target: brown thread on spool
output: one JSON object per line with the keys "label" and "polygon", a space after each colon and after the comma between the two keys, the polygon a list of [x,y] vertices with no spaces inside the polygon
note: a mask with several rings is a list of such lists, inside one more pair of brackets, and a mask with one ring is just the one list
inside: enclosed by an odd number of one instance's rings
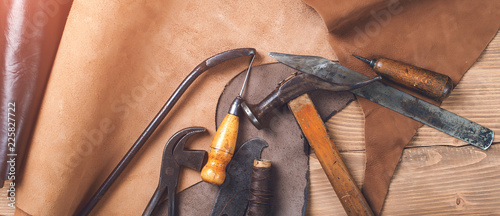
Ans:
{"label": "brown thread on spool", "polygon": [[272,195],[271,184],[271,162],[268,160],[264,160],[256,159],[252,168],[252,177],[250,186],[249,201],[248,208],[245,216],[262,216],[269,215]]}

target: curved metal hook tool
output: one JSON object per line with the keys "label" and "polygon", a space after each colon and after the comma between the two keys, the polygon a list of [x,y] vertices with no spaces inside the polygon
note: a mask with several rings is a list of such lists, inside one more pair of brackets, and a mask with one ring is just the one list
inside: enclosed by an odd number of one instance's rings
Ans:
{"label": "curved metal hook tool", "polygon": [[155,209],[158,203],[165,193],[165,190],[168,194],[168,215],[172,216],[175,215],[175,194],[177,189],[180,167],[183,166],[200,171],[204,161],[207,157],[207,152],[200,150],[184,150],[184,147],[188,139],[192,136],[206,131],[206,129],[202,127],[192,127],[181,130],[172,136],[167,143],[164,149],[160,174],[159,184],[154,194],[148,204],[143,214],[145,216],[151,215],[151,214]]}
{"label": "curved metal hook tool", "polygon": [[149,138],[169,112],[185,91],[194,81],[195,79],[205,71],[214,66],[225,61],[239,57],[251,55],[255,55],[256,51],[254,48],[241,48],[237,49],[231,50],[212,56],[201,63],[185,78],[159,112],[139,137],[123,158],[89,201],[79,213],[78,215],[88,215],[118,177],[144,144]]}

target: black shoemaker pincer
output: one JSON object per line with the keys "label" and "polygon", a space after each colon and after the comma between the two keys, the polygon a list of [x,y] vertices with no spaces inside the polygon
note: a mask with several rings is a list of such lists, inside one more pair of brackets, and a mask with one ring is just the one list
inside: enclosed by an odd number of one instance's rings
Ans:
{"label": "black shoemaker pincer", "polygon": [[203,165],[207,158],[207,152],[202,150],[184,150],[185,142],[193,135],[206,131],[206,129],[202,127],[189,127],[191,128],[186,128],[179,131],[171,137],[165,146],[162,161],[160,175],[159,184],[153,196],[149,202],[143,214],[144,215],[151,215],[157,205],[164,194],[166,189],[168,196],[168,216],[175,216],[175,199],[180,169],[181,166],[187,167],[199,171],[202,169]]}

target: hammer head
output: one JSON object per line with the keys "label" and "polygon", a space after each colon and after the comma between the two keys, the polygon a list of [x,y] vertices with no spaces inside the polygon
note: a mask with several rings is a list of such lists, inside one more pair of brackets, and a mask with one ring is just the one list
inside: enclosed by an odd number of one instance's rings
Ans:
{"label": "hammer head", "polygon": [[281,85],[263,99],[259,104],[246,104],[244,101],[241,106],[245,114],[256,128],[261,129],[268,126],[268,121],[274,111],[295,98],[306,93],[317,90],[336,91],[347,91],[361,87],[373,82],[382,79],[379,76],[362,82],[349,84],[335,83],[331,83],[313,75],[307,74],[299,74],[287,79],[279,84]]}
{"label": "hammer head", "polygon": [[261,117],[257,117],[254,113],[256,113],[258,109],[257,106],[258,105],[251,104],[249,105],[244,102],[242,102],[241,107],[247,117],[250,121],[256,128],[260,130],[264,128],[262,124],[266,124],[267,127],[267,122],[264,121]]}

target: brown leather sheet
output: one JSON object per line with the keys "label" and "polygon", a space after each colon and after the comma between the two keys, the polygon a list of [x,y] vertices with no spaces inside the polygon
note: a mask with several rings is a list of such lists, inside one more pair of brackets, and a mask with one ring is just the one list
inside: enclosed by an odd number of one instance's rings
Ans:
{"label": "brown leather sheet", "polygon": [[[4,0],[0,5],[0,29],[2,36],[0,36],[0,107],[0,126],[0,185],[4,184],[4,180],[19,180],[19,174],[23,167],[23,159],[33,132],[44,92],[58,47],[69,11],[73,0],[49,0],[45,1],[37,0],[30,1],[24,0]],[[15,160],[15,167],[11,167],[14,163],[6,163],[11,160]]]}
{"label": "brown leather sheet", "polygon": [[[304,215],[305,211],[308,185],[308,162],[309,148],[295,119],[285,104],[281,109],[276,110],[270,120],[270,127],[260,130],[256,129],[250,121],[242,114],[240,118],[240,130],[238,135],[237,148],[249,139],[258,137],[265,140],[270,145],[262,151],[261,158],[272,161],[273,171],[272,181],[273,193],[271,208],[272,215]],[[245,95],[243,96],[247,103],[252,104],[258,103],[274,90],[278,83],[298,71],[279,63],[273,63],[256,66],[252,68]],[[177,201],[178,215],[208,215],[211,211],[217,198],[218,187],[205,182],[201,182],[179,193]],[[354,100],[354,96],[348,92],[332,92],[319,91],[310,93],[323,119],[327,120],[332,113],[337,113]],[[219,99],[216,115],[217,125],[221,123],[234,99],[238,94],[246,74],[246,69],[230,81],[225,88]],[[163,202],[158,215],[168,215],[167,202]]]}
{"label": "brown leather sheet", "polygon": [[[395,59],[448,75],[456,85],[467,70],[475,61],[499,29],[500,25],[500,1],[478,1],[458,0],[436,1],[429,0],[415,1],[388,1],[384,0],[356,1],[340,1],[304,0],[310,5],[317,10],[322,17],[328,29],[330,44],[339,58],[341,64],[357,71],[373,76],[373,71],[364,63],[351,56],[353,54],[371,58],[380,56]],[[367,158],[363,192],[377,215],[381,211],[391,178],[400,158],[403,149],[413,136],[421,124],[392,111],[364,99],[358,98],[365,114],[365,137]]]}
{"label": "brown leather sheet", "polygon": [[[331,59],[335,57],[328,43],[326,29],[319,15],[311,8],[299,0],[287,1],[222,1],[182,0],[114,1],[78,0],[73,3],[42,104],[25,166],[23,180],[16,189],[16,205],[31,215],[72,215],[97,189],[187,74],[204,59],[225,50],[243,47],[253,47],[257,49],[256,65],[275,61],[266,54],[273,51],[324,56]],[[219,96],[228,80],[248,66],[249,57],[228,61],[211,69],[198,78],[183,96],[154,134],[96,207],[92,213],[102,215],[138,215],[142,213],[157,185],[163,148],[168,139],[179,129],[191,126],[205,126],[210,132],[189,141],[187,148],[208,150],[212,138],[215,132],[215,112]],[[199,173],[187,169],[178,189],[183,189],[200,180]]]}

